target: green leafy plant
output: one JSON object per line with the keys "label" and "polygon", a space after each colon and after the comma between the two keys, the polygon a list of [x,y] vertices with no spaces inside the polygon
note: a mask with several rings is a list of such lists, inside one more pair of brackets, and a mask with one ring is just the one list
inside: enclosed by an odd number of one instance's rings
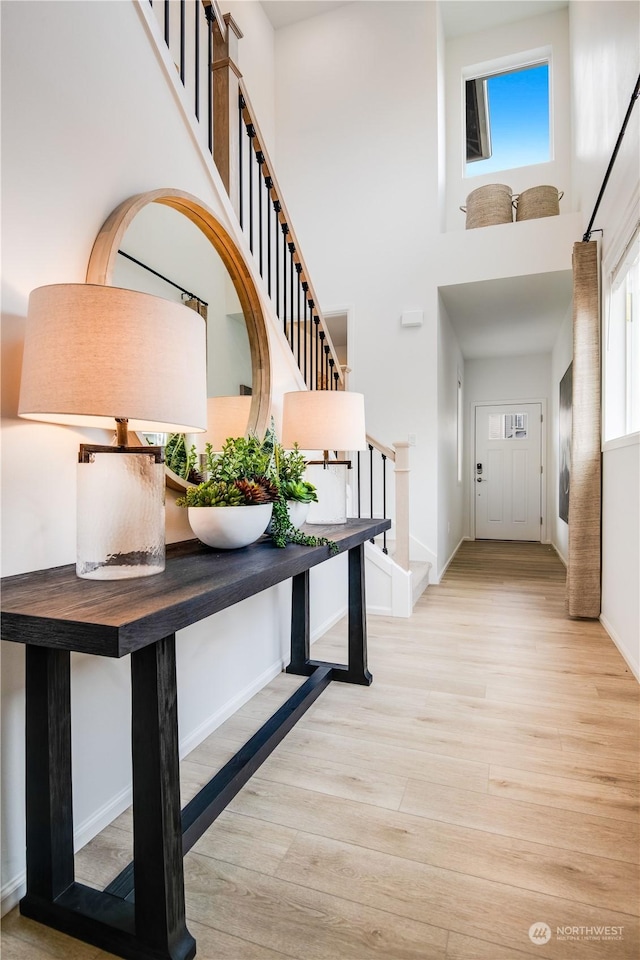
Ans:
{"label": "green leafy plant", "polygon": [[302,502],[306,503],[311,502],[318,502],[316,487],[308,481],[298,481],[292,480],[281,483],[281,491],[286,500]]}
{"label": "green leafy plant", "polygon": [[214,453],[210,443],[206,447],[206,468],[210,479],[221,481],[232,481],[244,479],[251,480],[266,477],[273,481],[274,473],[272,465],[272,452],[264,446],[255,436],[248,437],[227,438],[220,453]]}
{"label": "green leafy plant", "polygon": [[263,449],[270,453],[273,467],[277,476],[281,491],[286,499],[301,502],[317,502],[317,494],[315,486],[308,481],[303,480],[307,464],[304,455],[300,452],[297,442],[292,450],[286,451],[277,439],[272,421],[271,427],[262,443]]}
{"label": "green leafy plant", "polygon": [[165,448],[165,464],[177,475],[191,482],[200,483],[203,479],[202,475],[196,470],[197,454],[195,446],[187,448],[185,435],[181,433],[174,433],[169,435]]}
{"label": "green leafy plant", "polygon": [[209,443],[206,449],[206,465],[209,476],[207,481],[187,490],[176,502],[181,507],[227,507],[273,502],[272,520],[267,532],[277,547],[283,548],[289,543],[311,546],[328,546],[332,555],[338,552],[338,544],[326,538],[307,535],[291,524],[287,500],[317,501],[316,489],[312,484],[302,479],[307,462],[296,446],[293,451],[285,451],[278,442],[272,425],[263,441],[259,441],[256,437],[227,439],[220,453],[214,453]]}
{"label": "green leafy plant", "polygon": [[243,479],[227,481],[211,479],[195,487],[189,488],[183,497],[178,498],[176,502],[179,507],[230,507],[252,505],[274,502],[278,496],[278,490],[271,481],[263,477],[256,480]]}
{"label": "green leafy plant", "polygon": [[276,546],[282,548],[286,547],[287,543],[292,543],[309,546],[328,546],[331,554],[334,555],[338,553],[338,546],[335,542],[324,537],[308,536],[292,524],[290,517],[286,499],[281,492],[279,497],[274,503],[272,518],[268,532]]}

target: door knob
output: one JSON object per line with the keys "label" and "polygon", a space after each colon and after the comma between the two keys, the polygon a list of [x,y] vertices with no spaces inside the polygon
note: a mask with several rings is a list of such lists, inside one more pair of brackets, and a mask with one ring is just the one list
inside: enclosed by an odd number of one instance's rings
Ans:
{"label": "door knob", "polygon": [[[483,482],[483,478],[479,477],[478,477],[476,481],[476,482],[481,483]],[[484,482],[486,482],[485,480]]]}

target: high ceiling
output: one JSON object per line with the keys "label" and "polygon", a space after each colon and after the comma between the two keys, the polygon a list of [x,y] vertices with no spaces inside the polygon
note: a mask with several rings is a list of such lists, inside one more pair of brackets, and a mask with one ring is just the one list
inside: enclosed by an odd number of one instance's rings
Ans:
{"label": "high ceiling", "polygon": [[[568,0],[440,0],[445,36],[452,37],[491,28],[499,24],[511,22],[550,12],[568,6]],[[350,0],[261,0],[263,8],[272,25],[276,30],[327,12],[345,5]]]}
{"label": "high ceiling", "polygon": [[315,16],[345,5],[349,0],[261,0],[262,6],[274,29],[278,29]]}
{"label": "high ceiling", "polygon": [[[440,288],[442,299],[459,341],[464,356],[468,359],[487,357],[547,353],[552,349],[560,326],[570,306],[572,293],[570,271],[453,285]],[[568,6],[568,0],[439,0],[446,37],[454,37],[493,28],[498,25],[556,11]],[[277,30],[346,5],[349,0],[260,0],[273,28]]]}

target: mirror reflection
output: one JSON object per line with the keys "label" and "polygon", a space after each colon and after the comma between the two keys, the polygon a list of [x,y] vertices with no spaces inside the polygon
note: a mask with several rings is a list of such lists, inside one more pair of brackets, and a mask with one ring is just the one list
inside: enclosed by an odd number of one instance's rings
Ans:
{"label": "mirror reflection", "polygon": [[205,319],[207,330],[207,376],[209,397],[250,394],[252,385],[252,365],[248,331],[241,305],[231,277],[216,250],[195,224],[178,211],[158,202],[151,202],[141,209],[128,227],[121,242],[114,265],[113,284],[181,302],[200,312]]}

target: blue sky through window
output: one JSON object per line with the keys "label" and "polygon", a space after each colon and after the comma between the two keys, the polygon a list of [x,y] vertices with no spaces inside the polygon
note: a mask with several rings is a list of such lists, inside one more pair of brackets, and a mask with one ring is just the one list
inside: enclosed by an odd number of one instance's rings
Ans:
{"label": "blue sky through window", "polygon": [[487,81],[492,148],[492,157],[466,164],[466,176],[471,177],[494,171],[545,162],[550,159],[549,114],[549,65],[545,63],[531,67],[489,77]]}

